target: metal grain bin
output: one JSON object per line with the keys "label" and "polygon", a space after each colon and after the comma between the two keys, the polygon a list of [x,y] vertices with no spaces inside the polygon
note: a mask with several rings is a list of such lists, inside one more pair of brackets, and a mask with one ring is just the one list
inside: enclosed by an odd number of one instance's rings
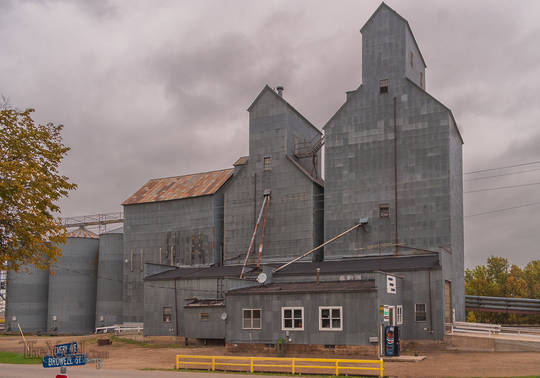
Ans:
{"label": "metal grain bin", "polygon": [[111,326],[122,322],[122,293],[123,241],[123,227],[100,235],[99,244],[99,256],[97,286],[96,309],[96,316],[95,327]]}
{"label": "metal grain bin", "polygon": [[34,333],[45,332],[47,327],[48,290],[49,284],[49,274],[48,270],[41,270],[33,266],[23,266],[20,272],[8,272],[7,277],[7,284],[6,321],[7,330],[11,332],[18,332],[18,325],[19,323],[24,333]]}
{"label": "metal grain bin", "polygon": [[51,273],[49,281],[48,311],[47,326],[48,331],[60,334],[87,334],[93,332],[95,323],[97,274],[98,260],[99,237],[95,234],[84,229],[84,227],[69,233],[66,243],[61,246],[62,255],[55,264],[50,267]]}

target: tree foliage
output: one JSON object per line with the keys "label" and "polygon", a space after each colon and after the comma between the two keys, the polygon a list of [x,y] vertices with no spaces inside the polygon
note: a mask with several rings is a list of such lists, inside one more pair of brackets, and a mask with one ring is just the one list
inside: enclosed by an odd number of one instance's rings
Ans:
{"label": "tree foliage", "polygon": [[[486,267],[482,265],[477,266],[473,269],[466,269],[465,274],[465,291],[467,295],[504,297],[511,297],[540,299],[540,260],[534,260],[530,262],[522,269],[516,265],[511,265],[508,259],[501,257],[492,256],[488,258]],[[540,316],[497,313],[474,312],[470,310],[467,315],[467,321],[473,321],[499,323],[507,324],[512,323],[540,323]]]}
{"label": "tree foliage", "polygon": [[63,126],[50,123],[43,125],[35,123],[31,116],[33,109],[21,111],[4,106],[0,111],[0,266],[8,265],[8,269],[19,270],[23,264],[31,264],[44,269],[49,262],[54,262],[60,251],[57,245],[66,241],[66,231],[53,214],[60,211],[57,202],[60,198],[67,196],[69,191],[75,189],[76,185],[69,182],[69,178],[59,174],[59,165],[69,150],[62,142],[61,133]]}

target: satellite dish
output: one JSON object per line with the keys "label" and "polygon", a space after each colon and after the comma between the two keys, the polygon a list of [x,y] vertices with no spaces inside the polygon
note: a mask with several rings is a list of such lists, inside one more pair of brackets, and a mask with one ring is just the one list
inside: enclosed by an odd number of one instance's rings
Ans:
{"label": "satellite dish", "polygon": [[223,312],[220,317],[221,317],[222,320],[226,320],[227,318],[227,313],[225,312]]}
{"label": "satellite dish", "polygon": [[257,278],[257,282],[261,284],[265,283],[266,282],[268,278],[266,273],[263,272],[259,274]]}

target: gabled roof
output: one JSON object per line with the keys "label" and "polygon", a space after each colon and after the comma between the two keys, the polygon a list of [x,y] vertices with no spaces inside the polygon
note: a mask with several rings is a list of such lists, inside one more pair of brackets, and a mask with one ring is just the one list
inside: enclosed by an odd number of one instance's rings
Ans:
{"label": "gabled roof", "polygon": [[71,231],[66,234],[66,237],[71,238],[82,238],[99,239],[98,235],[92,232],[81,226],[77,229]]}
{"label": "gabled roof", "polygon": [[218,190],[225,184],[234,173],[234,168],[173,177],[153,179],[149,181],[134,194],[121,204],[126,205],[164,201],[181,199],[201,196],[214,194]]}
{"label": "gabled roof", "polygon": [[462,137],[460,129],[458,127],[453,114],[452,111],[441,102],[430,94],[424,89],[408,78],[406,78],[408,82],[418,89],[420,90],[427,95],[445,109],[449,112],[462,144],[464,144],[464,141]]}
{"label": "gabled roof", "polygon": [[282,102],[288,107],[302,119],[310,126],[320,134],[322,134],[321,130],[320,130],[316,127],[306,118],[290,104],[281,96],[279,96],[267,83],[265,86],[258,95],[252,103],[248,108],[246,111],[251,112],[251,111],[258,101],[266,91],[270,91],[278,100]]}
{"label": "gabled roof", "polygon": [[351,95],[347,97],[346,101],[339,108],[326,123],[323,127],[324,131],[327,127],[333,120],[343,109],[348,103],[350,99],[359,93],[362,87],[362,85],[360,85],[356,90],[352,90],[347,92],[347,93],[351,93]]}
{"label": "gabled roof", "polygon": [[417,49],[420,55],[420,57],[425,67],[427,67],[426,63],[423,57],[420,49],[418,45],[413,32],[407,20],[398,13],[384,2],[383,1],[380,5],[362,27],[360,30],[361,33],[374,18],[377,13],[381,11],[381,9],[385,8],[389,10],[395,14],[398,18],[405,22],[405,23],[408,28],[409,32],[410,32]]}
{"label": "gabled roof", "polygon": [[236,162],[232,165],[235,166],[240,166],[248,164],[249,156],[243,156],[239,158],[238,158]]}
{"label": "gabled roof", "polygon": [[286,158],[301,172],[305,175],[311,180],[315,183],[323,187],[324,187],[324,181],[321,179],[313,176],[302,166],[291,157],[288,155],[286,155]]}

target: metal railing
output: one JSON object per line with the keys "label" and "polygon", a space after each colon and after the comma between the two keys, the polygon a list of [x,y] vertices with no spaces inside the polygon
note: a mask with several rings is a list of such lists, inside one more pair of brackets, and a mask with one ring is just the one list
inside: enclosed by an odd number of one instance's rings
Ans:
{"label": "metal railing", "polygon": [[378,371],[380,377],[383,377],[383,360],[324,359],[314,358],[293,358],[271,357],[226,356],[179,355],[176,355],[176,369],[179,370],[183,364],[184,369],[202,369],[214,371],[217,370],[237,370],[243,367],[243,371],[256,372],[272,372],[297,374],[312,372],[320,372],[319,369],[329,370],[338,377],[340,373],[349,374],[363,370]]}
{"label": "metal railing", "polygon": [[465,306],[467,311],[496,312],[523,314],[540,314],[540,300],[538,299],[519,298],[501,297],[479,296],[465,295]]}

